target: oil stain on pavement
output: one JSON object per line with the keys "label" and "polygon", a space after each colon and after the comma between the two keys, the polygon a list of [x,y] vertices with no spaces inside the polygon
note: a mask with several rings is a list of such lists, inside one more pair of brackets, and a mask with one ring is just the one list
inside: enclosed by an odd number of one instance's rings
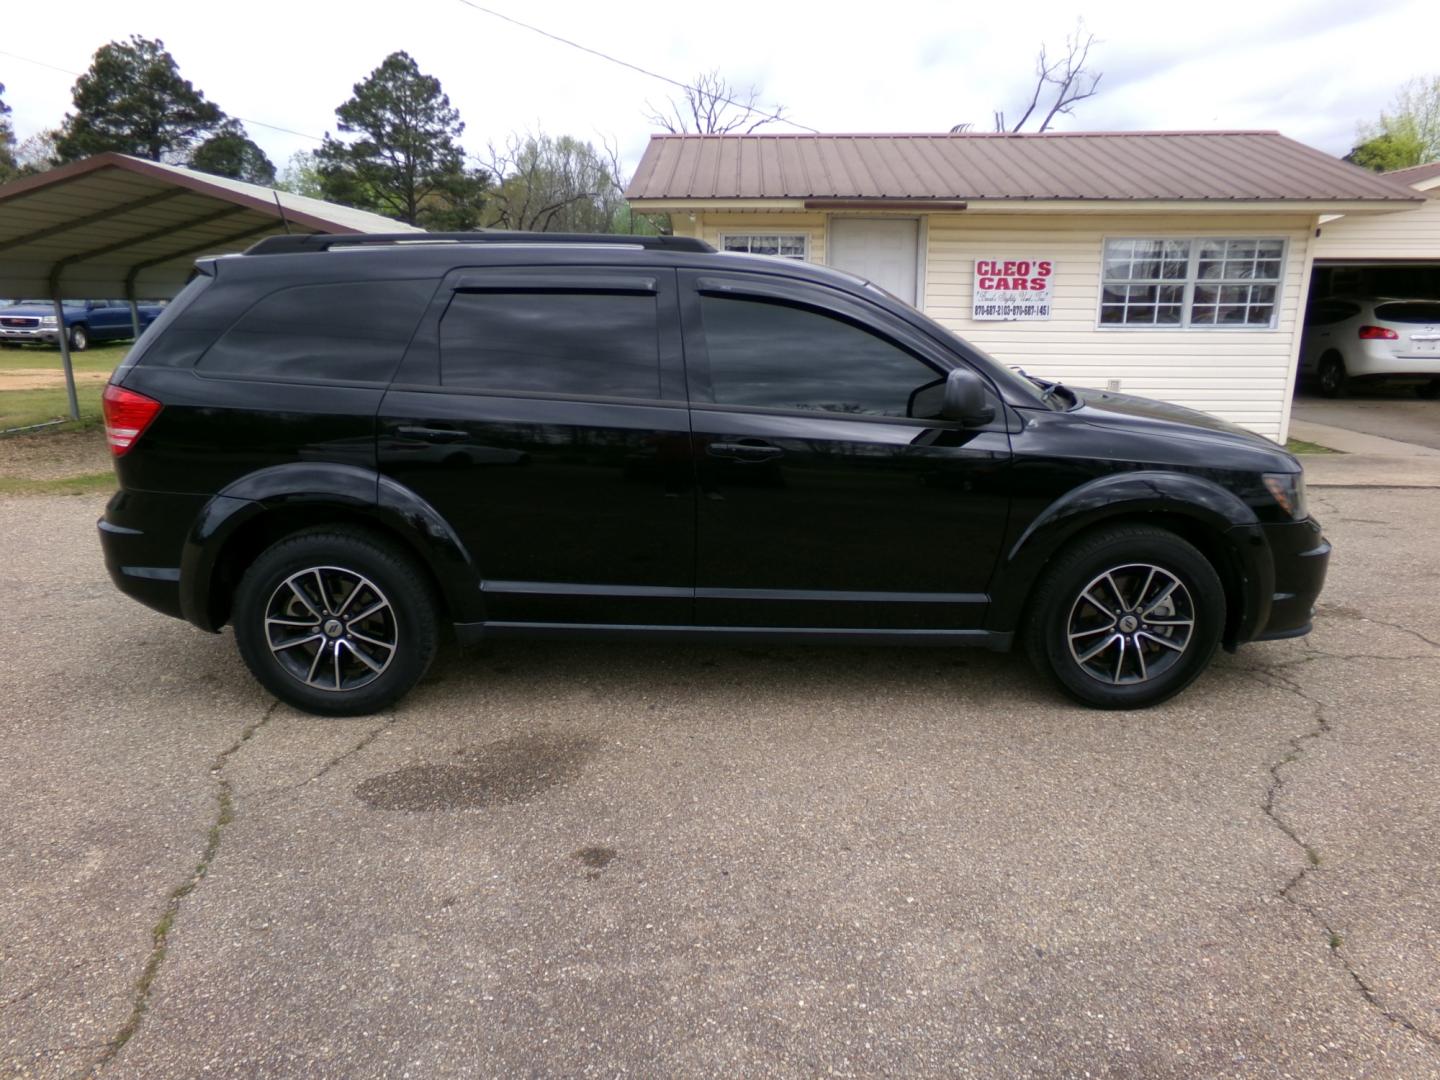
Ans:
{"label": "oil stain on pavement", "polygon": [[572,781],[580,775],[582,764],[594,748],[587,740],[531,734],[460,751],[458,764],[419,764],[371,777],[357,786],[355,795],[373,809],[399,811],[431,811],[469,809],[526,801],[552,787]]}

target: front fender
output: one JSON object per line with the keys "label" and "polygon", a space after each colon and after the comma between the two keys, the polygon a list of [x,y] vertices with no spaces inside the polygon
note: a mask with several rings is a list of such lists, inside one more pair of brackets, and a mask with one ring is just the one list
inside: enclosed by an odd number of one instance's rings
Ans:
{"label": "front fender", "polygon": [[1148,516],[1182,519],[1186,532],[1205,539],[1206,554],[1218,563],[1217,571],[1239,590],[1239,609],[1233,610],[1227,624],[1226,643],[1247,639],[1246,628],[1264,623],[1273,589],[1274,569],[1256,514],[1238,496],[1205,477],[1184,473],[1144,470],[1104,475],[1069,490],[1029,522],[1009,544],[997,573],[990,613],[990,629],[1013,631],[1018,625],[1033,584],[1048,561],[1078,533],[1112,520],[1143,520]]}
{"label": "front fender", "polygon": [[261,470],[235,481],[209,500],[197,517],[184,542],[181,559],[180,598],[183,617],[205,630],[218,630],[228,616],[227,606],[214,603],[217,571],[223,563],[229,546],[251,527],[263,527],[266,516],[282,515],[305,524],[323,523],[329,515],[338,521],[360,521],[399,539],[427,565],[438,584],[455,621],[468,622],[483,620],[479,574],[464,544],[434,508],[409,489],[362,467],[333,463],[289,463]]}

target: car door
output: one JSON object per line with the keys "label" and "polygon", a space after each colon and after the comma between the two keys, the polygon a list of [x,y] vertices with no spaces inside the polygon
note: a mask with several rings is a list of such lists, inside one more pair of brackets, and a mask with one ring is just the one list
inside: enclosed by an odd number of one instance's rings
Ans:
{"label": "car door", "polygon": [[698,482],[696,616],[701,625],[957,631],[982,627],[1009,506],[1007,480],[1011,457],[1004,405],[994,397],[995,420],[975,428],[937,419],[945,372],[962,358],[877,306],[828,288],[768,276],[681,271],[682,305],[692,416],[692,442]]}
{"label": "car door", "polygon": [[454,272],[444,282],[380,408],[378,430],[379,469],[430,502],[458,533],[483,575],[486,620],[498,624],[684,624],[693,617],[694,495],[674,271],[580,267],[539,269],[479,269]]}

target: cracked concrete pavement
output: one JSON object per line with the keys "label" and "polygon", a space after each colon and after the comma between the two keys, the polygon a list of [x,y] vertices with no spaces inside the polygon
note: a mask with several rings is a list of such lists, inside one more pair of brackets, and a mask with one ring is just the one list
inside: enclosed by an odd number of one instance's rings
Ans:
{"label": "cracked concrete pavement", "polygon": [[1334,489],[1311,494],[1337,550],[1315,634],[1229,655],[1179,700],[1141,714],[1106,714],[1072,707],[1039,687],[1021,659],[953,651],[516,644],[442,661],[413,695],[387,716],[325,721],[276,706],[243,672],[228,634],[213,638],[135,606],[108,585],[91,530],[100,502],[88,497],[0,500],[0,671],[0,1076],[813,1075],[1440,1077],[1440,706],[1439,500],[1428,490]]}

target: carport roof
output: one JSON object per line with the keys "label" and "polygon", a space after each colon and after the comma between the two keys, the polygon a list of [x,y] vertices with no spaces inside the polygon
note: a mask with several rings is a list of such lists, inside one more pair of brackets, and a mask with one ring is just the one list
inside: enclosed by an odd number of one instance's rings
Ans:
{"label": "carport roof", "polygon": [[379,215],[265,187],[115,153],[105,153],[0,187],[0,296],[92,298],[134,296],[157,298],[173,295],[185,284],[196,257],[239,251],[265,236],[289,232],[338,234],[419,230]]}
{"label": "carport roof", "polygon": [[1272,131],[1146,132],[1019,134],[903,134],[653,135],[626,193],[630,200],[772,199],[1007,202],[1090,201],[1223,203],[1276,202],[1316,204],[1369,203],[1380,209],[1401,209],[1419,199],[1401,183],[1362,169]]}

